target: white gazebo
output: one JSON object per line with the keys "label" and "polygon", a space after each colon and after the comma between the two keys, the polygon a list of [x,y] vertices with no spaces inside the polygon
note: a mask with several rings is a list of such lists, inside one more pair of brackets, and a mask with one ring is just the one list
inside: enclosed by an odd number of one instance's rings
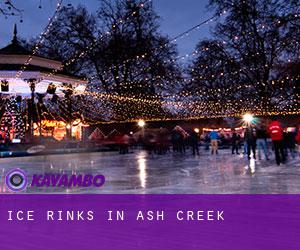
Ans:
{"label": "white gazebo", "polygon": [[[55,129],[54,123],[58,121],[60,125],[65,122],[66,128],[66,137],[72,137],[72,127],[73,121],[63,121],[58,119],[52,120],[40,118],[38,122],[29,116],[34,112],[30,112],[30,108],[36,107],[36,98],[39,94],[44,96],[46,99],[55,96],[61,97],[65,96],[64,90],[72,87],[73,94],[78,95],[82,94],[85,90],[87,85],[87,80],[83,79],[70,74],[64,71],[62,62],[36,55],[34,55],[25,48],[17,38],[17,29],[15,25],[14,31],[14,35],[11,43],[0,50],[0,92],[1,100],[12,98],[27,99],[28,109],[26,123],[26,130],[30,135],[30,137],[37,133],[42,136],[44,127],[51,123]],[[0,128],[0,132],[3,131],[4,128]],[[47,136],[49,133],[49,129],[47,129]],[[2,110],[2,117],[5,110]],[[1,108],[0,110],[0,120],[1,118]],[[63,137],[62,133],[60,133],[60,137]],[[10,139],[14,139],[12,135]]]}
{"label": "white gazebo", "polygon": [[18,95],[26,97],[31,95],[30,83],[28,84],[29,80],[34,79],[36,83],[35,89],[35,93],[39,93],[43,94],[47,92],[49,85],[55,86],[57,95],[61,95],[65,85],[67,84],[72,86],[76,91],[76,93],[80,94],[80,92],[84,91],[87,83],[85,80],[71,75],[64,72],[62,63],[58,61],[34,55],[34,56],[21,45],[17,38],[17,30],[15,25],[13,41],[9,45],[1,49],[0,50],[0,78],[1,84],[0,93],[6,95]]}

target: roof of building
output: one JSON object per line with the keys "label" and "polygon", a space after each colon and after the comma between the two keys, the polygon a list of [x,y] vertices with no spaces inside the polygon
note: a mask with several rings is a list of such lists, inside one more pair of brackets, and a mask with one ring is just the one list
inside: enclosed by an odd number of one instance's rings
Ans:
{"label": "roof of building", "polygon": [[30,55],[30,52],[25,48],[21,45],[17,38],[17,28],[15,24],[14,29],[14,35],[12,40],[10,44],[5,47],[1,49],[0,50],[0,54],[11,55]]}
{"label": "roof of building", "polygon": [[55,70],[57,74],[65,75],[69,77],[72,77],[76,79],[82,79],[84,78],[73,75],[63,69],[59,69],[62,63],[56,60],[51,59],[38,55],[32,55],[32,53],[21,44],[17,37],[17,27],[15,24],[13,34],[13,38],[10,44],[0,50],[0,55],[3,55],[0,62],[0,70],[17,70],[17,71],[22,69],[24,65],[24,56],[30,56],[33,58],[30,62],[26,67],[26,71],[38,71],[42,72],[47,73],[53,72]]}

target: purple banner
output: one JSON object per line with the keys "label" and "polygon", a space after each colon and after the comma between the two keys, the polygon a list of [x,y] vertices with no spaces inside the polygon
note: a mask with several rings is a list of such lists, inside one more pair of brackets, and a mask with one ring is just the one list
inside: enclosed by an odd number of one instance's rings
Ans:
{"label": "purple banner", "polygon": [[0,208],[0,249],[11,250],[29,250],[41,249],[46,250],[79,249],[83,250],[100,249],[174,249],[235,250],[300,249],[300,195],[1,195]]}

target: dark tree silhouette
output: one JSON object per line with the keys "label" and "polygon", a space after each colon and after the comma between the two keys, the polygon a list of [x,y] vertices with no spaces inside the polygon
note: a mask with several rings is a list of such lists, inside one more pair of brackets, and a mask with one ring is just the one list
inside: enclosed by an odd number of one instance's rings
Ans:
{"label": "dark tree silhouette", "polygon": [[159,102],[160,98],[157,94],[163,91],[174,91],[176,84],[181,80],[181,73],[175,59],[177,55],[175,45],[171,44],[168,37],[161,35],[158,30],[159,26],[158,17],[154,11],[151,3],[134,0],[119,0],[115,1],[102,1],[97,14],[91,14],[82,6],[75,7],[71,6],[63,7],[56,21],[53,25],[43,44],[40,53],[45,56],[59,59],[65,62],[65,70],[80,75],[89,76],[92,83],[89,87],[89,91],[102,92],[142,100],[147,99],[147,101],[134,101],[134,105],[126,99],[114,99],[117,119],[122,119],[126,113],[129,119],[138,118],[139,110],[142,114],[141,108],[146,113],[162,112]]}
{"label": "dark tree silhouette", "polygon": [[0,14],[6,16],[4,17],[13,16],[20,16],[22,14],[22,10],[17,7],[15,3],[15,1],[11,0],[1,0],[0,3]]}
{"label": "dark tree silhouette", "polygon": [[[297,82],[285,79],[287,75],[278,70],[283,64],[297,60],[299,56],[299,36],[300,14],[299,10],[300,0],[280,0],[276,1],[268,0],[245,0],[241,1],[233,0],[210,0],[210,6],[218,13],[222,12],[226,9],[227,15],[220,20],[213,31],[214,41],[203,41],[198,44],[197,49],[199,51],[198,58],[195,59],[191,66],[190,74],[192,78],[192,84],[191,88],[196,88],[203,92],[210,90],[213,94],[208,93],[207,98],[212,98],[215,102],[224,103],[224,98],[229,100],[232,98],[238,99],[235,103],[242,99],[241,107],[245,106],[247,103],[253,106],[258,103],[262,110],[271,110],[281,105],[289,105],[287,98],[293,99],[293,90],[296,83]],[[221,96],[217,96],[219,87]]]}

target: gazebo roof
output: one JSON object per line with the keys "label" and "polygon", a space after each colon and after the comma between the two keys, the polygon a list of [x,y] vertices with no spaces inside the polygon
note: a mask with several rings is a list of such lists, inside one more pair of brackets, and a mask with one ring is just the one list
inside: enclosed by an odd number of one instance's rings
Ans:
{"label": "gazebo roof", "polygon": [[21,45],[17,38],[17,28],[15,24],[14,29],[14,34],[13,39],[10,44],[5,47],[1,49],[0,50],[0,54],[5,55],[30,55],[30,52],[25,48]]}
{"label": "gazebo roof", "polygon": [[[45,74],[43,75],[51,74],[51,72],[56,72],[52,77],[57,78],[57,77],[63,80],[61,77],[66,78],[65,81],[67,82],[73,80],[75,84],[81,82],[86,84],[86,80],[82,78],[69,73],[64,70],[62,62],[37,55],[32,55],[32,53],[25,48],[20,42],[17,37],[17,25],[14,26],[13,38],[10,44],[0,50],[0,77],[9,78],[11,74],[16,75],[14,72],[23,72],[20,74],[20,78],[26,78],[28,74],[31,74],[31,72],[37,72],[34,74]],[[26,61],[30,57],[31,59],[25,70],[22,70]]]}
{"label": "gazebo roof", "polygon": [[24,96],[28,96],[31,92],[27,80],[30,79],[36,79],[37,83],[36,88],[36,93],[46,93],[50,83],[53,84],[57,88],[56,92],[58,95],[63,93],[64,84],[71,84],[78,93],[82,93],[87,85],[87,80],[64,71],[63,63],[59,61],[46,58],[38,55],[34,55],[23,46],[17,39],[17,29],[15,25],[13,38],[11,44],[1,49],[0,50],[0,80],[4,80],[8,82],[8,90],[2,90],[2,84],[0,89],[0,93],[8,94],[15,94]]}
{"label": "gazebo roof", "polygon": [[46,71],[50,69],[55,69],[59,71],[62,71],[61,66],[62,68],[62,63],[59,61],[48,58],[43,56],[37,55],[33,55],[28,49],[24,47],[18,39],[17,36],[17,27],[15,24],[13,34],[13,38],[10,44],[0,50],[0,70],[5,70],[6,65],[14,65],[15,69],[18,70],[23,66],[26,60],[30,57],[31,57],[31,59],[28,65],[28,66],[32,65],[37,66],[40,68],[46,69]]}
{"label": "gazebo roof", "polygon": [[15,42],[13,39],[12,43],[5,47],[1,49],[0,50],[0,54],[5,55],[30,55],[30,52],[22,46],[20,44],[17,40]]}

